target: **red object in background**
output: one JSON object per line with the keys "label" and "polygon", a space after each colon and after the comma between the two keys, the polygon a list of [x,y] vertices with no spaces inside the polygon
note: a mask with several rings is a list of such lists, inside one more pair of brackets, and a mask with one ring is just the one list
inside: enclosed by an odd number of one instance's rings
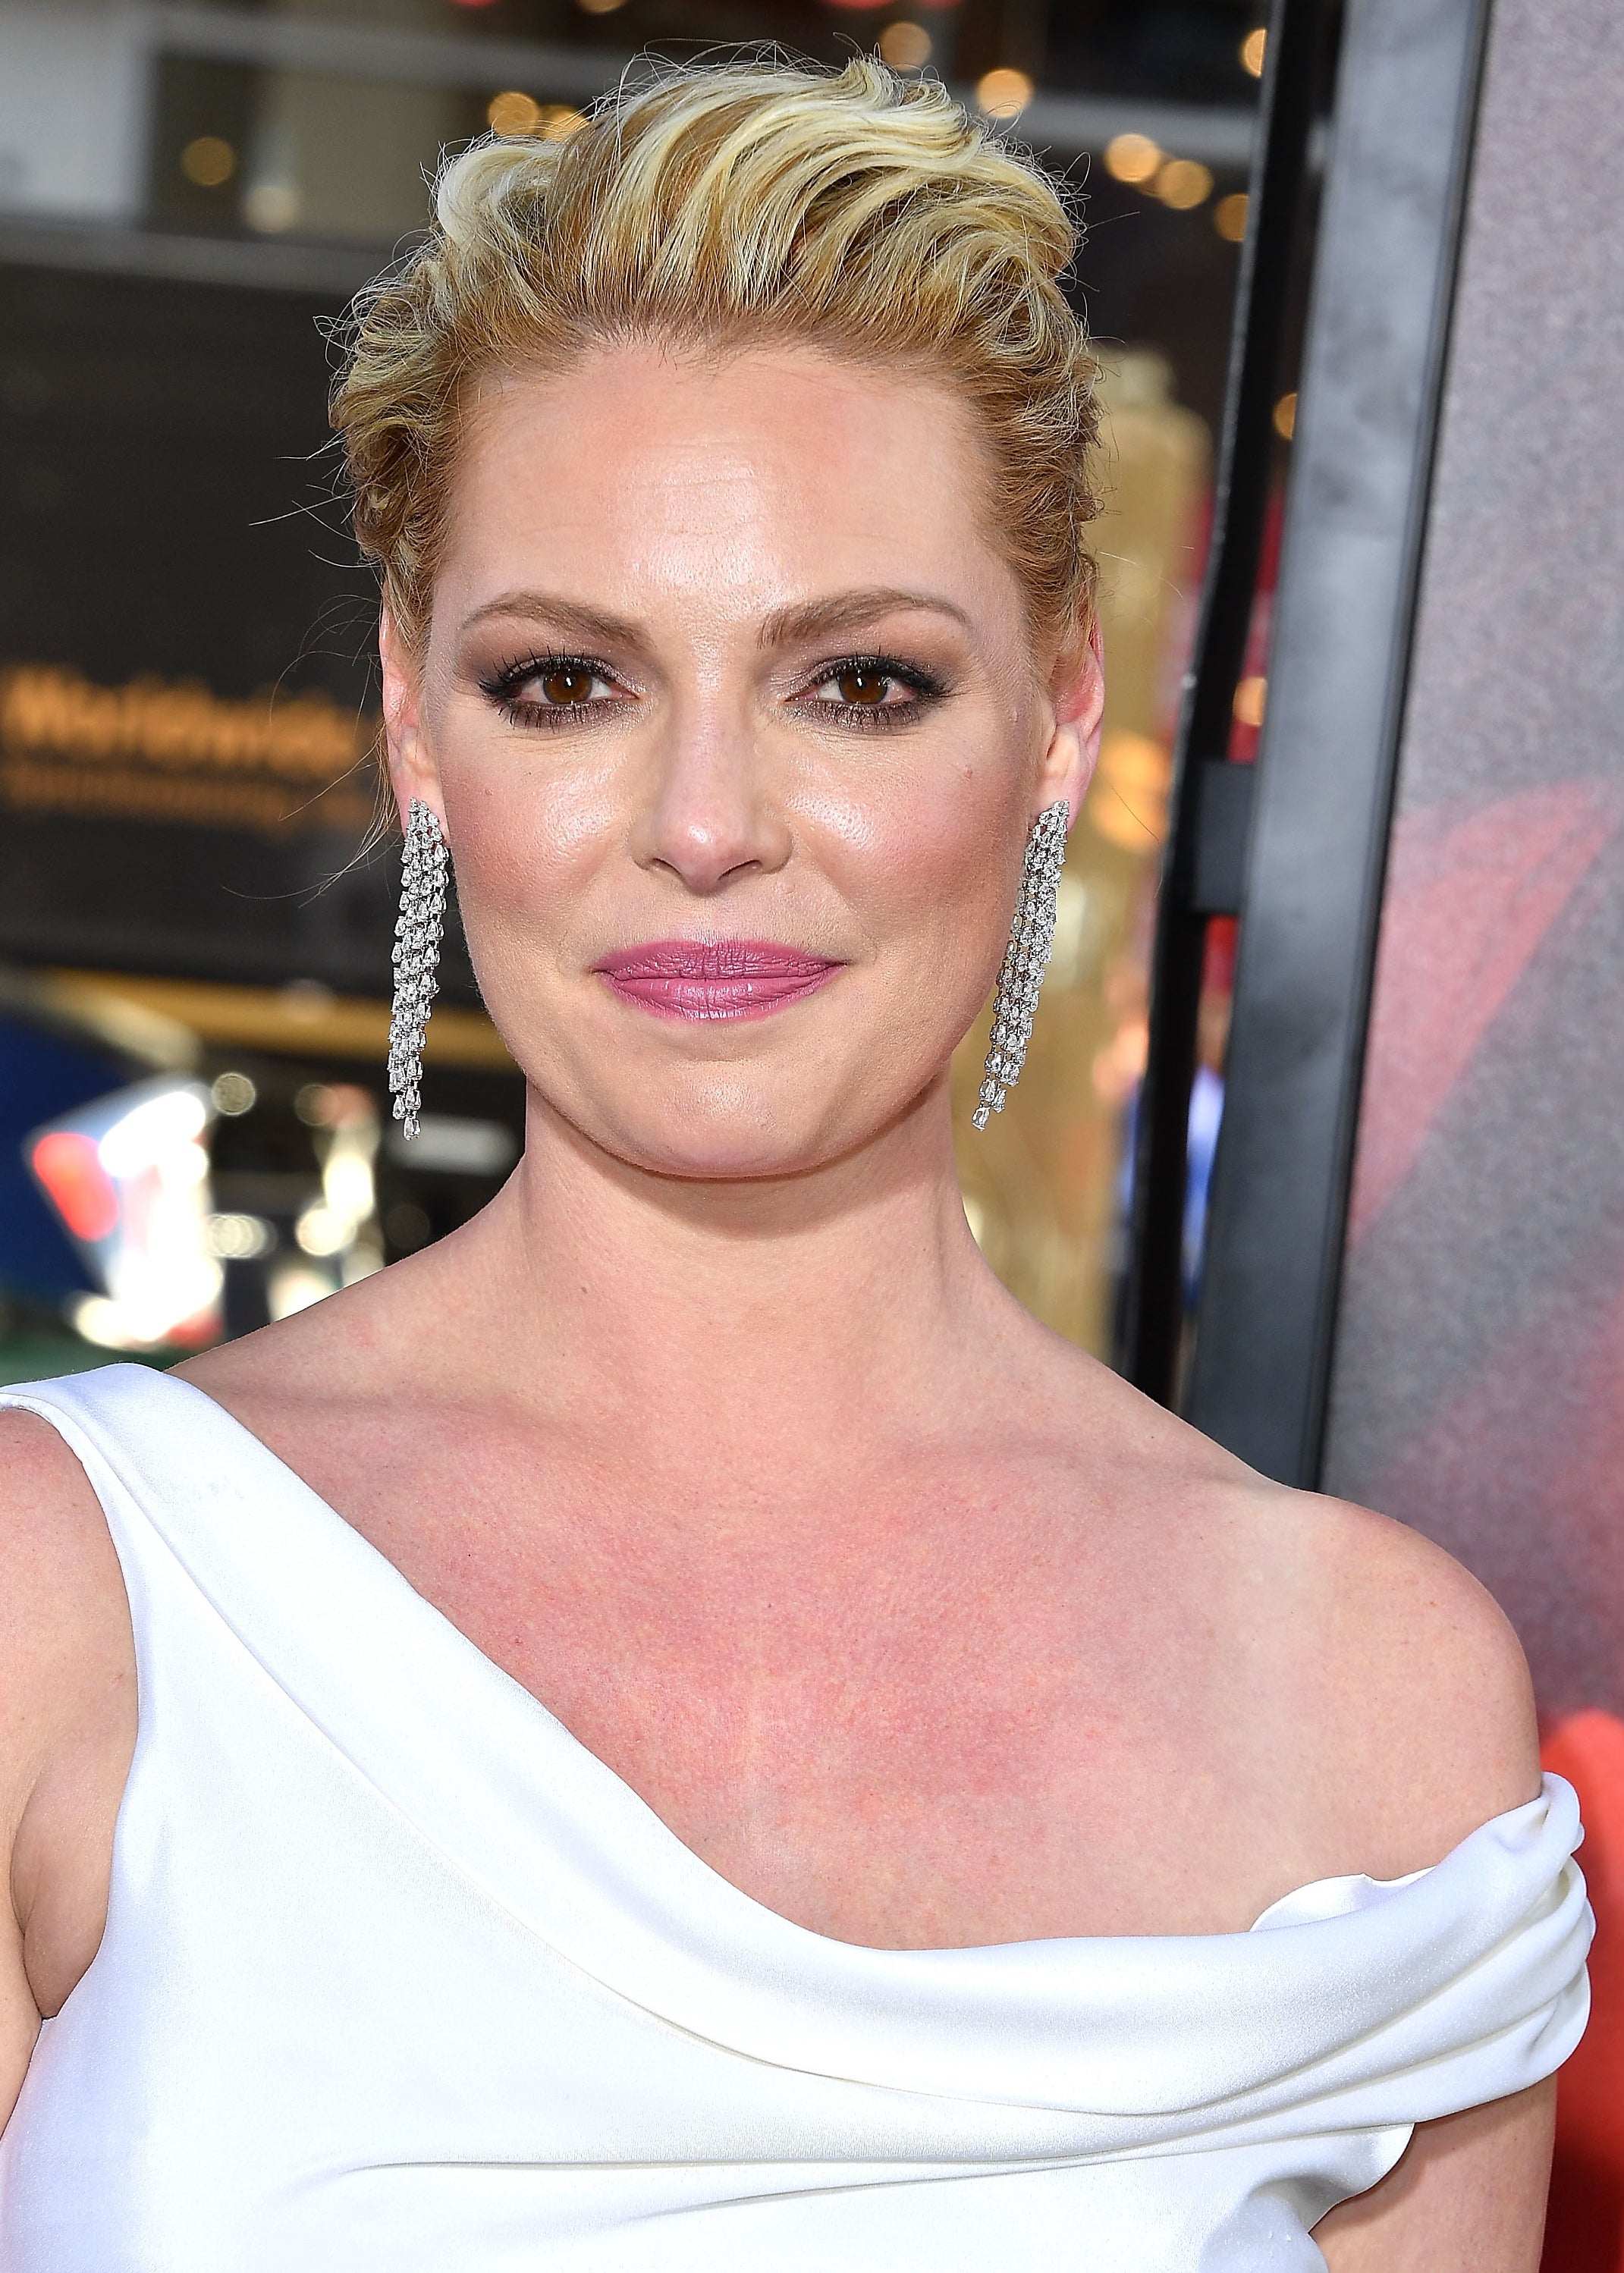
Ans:
{"label": "red object in background", "polygon": [[1556,2145],[1542,2273],[1624,2273],[1624,1723],[1601,1710],[1586,1710],[1559,1724],[1542,1746],[1543,1766],[1575,1785],[1586,1831],[1580,1856],[1598,1928],[1590,1960],[1592,2006],[1589,2029],[1559,2078]]}
{"label": "red object in background", "polygon": [[1410,1176],[1489,1030],[1624,818],[1624,807],[1614,783],[1574,778],[1519,790],[1485,805],[1461,798],[1403,814],[1394,834],[1383,910],[1380,957],[1395,972],[1425,972],[1424,986],[1376,986],[1348,1239],[1360,1242]]}
{"label": "red object in background", "polygon": [[92,1242],[109,1235],[118,1221],[118,1200],[111,1181],[101,1163],[97,1144],[89,1135],[57,1129],[43,1135],[34,1146],[29,1160],[34,1173],[51,1199],[71,1234]]}
{"label": "red object in background", "polygon": [[1235,917],[1219,916],[1208,919],[1204,945],[1201,987],[1203,994],[1229,994],[1232,991],[1238,937],[1238,922]]}

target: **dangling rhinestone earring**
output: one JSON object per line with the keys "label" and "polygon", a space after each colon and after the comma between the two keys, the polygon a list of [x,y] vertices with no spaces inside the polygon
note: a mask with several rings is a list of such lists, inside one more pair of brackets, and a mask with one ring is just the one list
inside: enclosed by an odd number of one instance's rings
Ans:
{"label": "dangling rhinestone earring", "polygon": [[447,889],[447,850],[439,821],[426,802],[412,798],[403,847],[401,901],[393,958],[395,971],[387,1072],[395,1119],[402,1121],[406,1140],[418,1136],[423,1044],[436,983]]}
{"label": "dangling rhinestone earring", "polygon": [[1052,950],[1058,882],[1064,860],[1070,805],[1063,799],[1041,814],[1033,826],[1024,856],[1021,887],[996,994],[991,1043],[972,1125],[984,1131],[992,1114],[1004,1110],[1007,1091],[1016,1085],[1025,1061],[1042,977]]}

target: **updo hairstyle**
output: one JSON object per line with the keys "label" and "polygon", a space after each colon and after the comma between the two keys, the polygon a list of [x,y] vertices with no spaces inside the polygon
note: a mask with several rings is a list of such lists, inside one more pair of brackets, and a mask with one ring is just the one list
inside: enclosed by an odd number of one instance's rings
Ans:
{"label": "updo hairstyle", "polygon": [[976,416],[990,463],[993,538],[1021,581],[1036,637],[1055,641],[1092,621],[1096,568],[1084,534],[1094,514],[1095,364],[1059,282],[1079,235],[1050,178],[929,81],[898,79],[876,61],[859,57],[837,74],[768,63],[655,67],[654,76],[605,100],[568,139],[485,138],[442,166],[427,239],[356,301],[331,414],[345,453],[359,545],[379,567],[388,606],[408,644],[421,651],[467,406],[482,379],[497,371],[561,371],[598,346],[648,340],[683,351],[800,344],[944,382]]}

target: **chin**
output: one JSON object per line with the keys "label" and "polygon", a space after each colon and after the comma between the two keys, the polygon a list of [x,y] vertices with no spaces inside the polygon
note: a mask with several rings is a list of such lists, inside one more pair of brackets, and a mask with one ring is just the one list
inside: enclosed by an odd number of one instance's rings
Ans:
{"label": "chin", "polygon": [[719,1078],[712,1069],[705,1078],[673,1081],[662,1096],[652,1085],[624,1101],[603,1099],[599,1113],[582,1117],[585,1132],[628,1163],[653,1173],[692,1181],[735,1181],[792,1176],[816,1168],[861,1136],[837,1124],[845,1119],[819,1100],[788,1093],[778,1085]]}

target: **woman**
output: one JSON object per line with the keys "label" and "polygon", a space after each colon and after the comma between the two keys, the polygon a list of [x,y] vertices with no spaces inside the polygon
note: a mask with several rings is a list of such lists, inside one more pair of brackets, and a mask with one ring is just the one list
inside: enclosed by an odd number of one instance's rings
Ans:
{"label": "woman", "polygon": [[[560,145],[488,143],[447,170],[433,238],[362,305],[336,402],[363,544],[381,569],[388,764],[410,844],[395,1074],[410,1127],[443,835],[485,999],[530,1084],[526,1157],[491,1208],[438,1248],[169,1377],[124,1367],[7,1396],[4,1777],[18,1928],[4,1957],[0,2254],[10,2271],[261,2269],[1143,2269],[1535,2267],[1556,2068],[1582,2027],[1586,1924],[1571,1793],[1540,1782],[1523,1666],[1494,1606],[1426,1542],[1370,1513],[1272,1487],[1031,1321],[980,1262],[953,1181],[946,1067],[997,971],[1019,893],[1039,960],[1055,844],[1093,766],[1101,696],[1090,559],[1091,365],[1057,283],[1073,237],[1053,188],[934,90],[857,62],[835,79],[778,69],[672,70]],[[1011,967],[989,1105],[1018,1070],[1032,971]]]}

